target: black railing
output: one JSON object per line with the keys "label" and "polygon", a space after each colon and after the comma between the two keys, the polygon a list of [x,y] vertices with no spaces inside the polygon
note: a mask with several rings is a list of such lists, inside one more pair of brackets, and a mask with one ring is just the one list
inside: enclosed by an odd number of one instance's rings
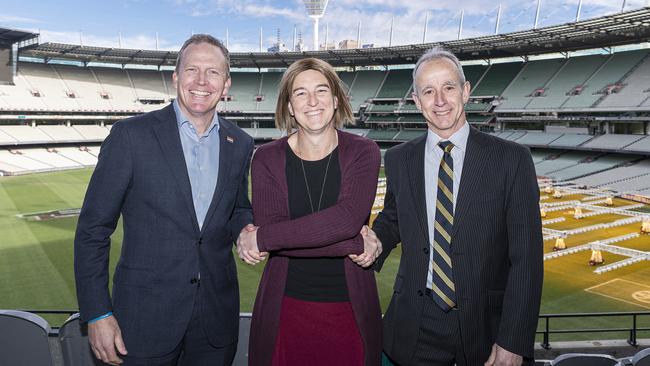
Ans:
{"label": "black railing", "polygon": [[[541,345],[544,349],[550,349],[550,334],[568,334],[591,333],[622,332],[629,332],[627,343],[633,346],[637,346],[637,336],[639,332],[646,331],[650,331],[650,327],[638,327],[638,317],[646,317],[650,318],[650,311],[644,312],[614,312],[592,313],[577,313],[555,314],[543,314],[539,316],[540,320],[540,324],[543,324],[543,330],[538,330],[535,334],[541,334],[543,338]],[[631,320],[629,327],[605,328],[583,329],[578,328],[572,329],[550,329],[550,319],[573,318],[601,318],[603,317],[625,317]]]}

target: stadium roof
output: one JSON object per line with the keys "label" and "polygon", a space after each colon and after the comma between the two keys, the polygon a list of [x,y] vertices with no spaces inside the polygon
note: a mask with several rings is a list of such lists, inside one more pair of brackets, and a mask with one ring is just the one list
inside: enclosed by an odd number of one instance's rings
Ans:
{"label": "stadium roof", "polygon": [[[650,40],[650,6],[639,9],[576,22],[522,31],[457,40],[440,42],[388,47],[341,50],[271,53],[231,53],[231,66],[235,68],[278,68],[285,67],[295,61],[305,57],[316,57],[327,61],[335,66],[355,66],[412,64],[427,50],[433,47],[443,47],[453,52],[462,60],[471,60],[530,55],[608,47],[640,43]],[[53,43],[45,43],[24,51],[20,55],[49,59],[63,59],[87,62],[100,62],[122,64],[139,64],[163,66],[175,66],[177,51],[138,50],[98,47]]]}
{"label": "stadium roof", "polygon": [[0,28],[0,47],[9,47],[17,43],[27,43],[31,41],[36,41],[38,37],[38,33],[28,32],[14,29],[4,28]]}

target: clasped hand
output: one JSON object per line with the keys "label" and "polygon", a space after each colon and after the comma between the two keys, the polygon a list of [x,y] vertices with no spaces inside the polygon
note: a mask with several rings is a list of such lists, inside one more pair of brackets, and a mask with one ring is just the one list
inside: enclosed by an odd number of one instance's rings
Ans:
{"label": "clasped hand", "polygon": [[257,233],[258,227],[248,223],[241,231],[237,240],[237,252],[239,257],[245,262],[250,265],[254,265],[264,260],[268,256],[268,252],[260,252],[257,243]]}
{"label": "clasped hand", "polygon": [[383,248],[381,241],[379,240],[374,231],[373,231],[366,225],[364,225],[361,230],[361,234],[363,238],[364,244],[364,252],[358,255],[352,254],[348,255],[349,258],[358,265],[362,267],[366,268],[373,264],[382,252]]}

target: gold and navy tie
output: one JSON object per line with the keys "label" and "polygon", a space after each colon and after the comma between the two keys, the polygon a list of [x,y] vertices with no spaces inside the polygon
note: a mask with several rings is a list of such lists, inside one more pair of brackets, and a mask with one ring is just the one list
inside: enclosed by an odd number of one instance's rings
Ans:
{"label": "gold and navy tie", "polygon": [[434,300],[442,310],[447,311],[455,307],[456,303],[455,286],[453,280],[453,275],[451,257],[451,235],[453,224],[453,160],[451,155],[451,151],[454,146],[450,141],[441,141],[438,145],[443,151],[443,156],[441,160],[438,175],[438,181],[435,218],[432,263],[433,272],[432,277],[432,295]]}

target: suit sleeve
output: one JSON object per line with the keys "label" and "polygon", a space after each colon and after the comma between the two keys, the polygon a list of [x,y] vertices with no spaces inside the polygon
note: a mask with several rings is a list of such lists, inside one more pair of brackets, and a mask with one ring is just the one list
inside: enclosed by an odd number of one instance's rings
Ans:
{"label": "suit sleeve", "polygon": [[[318,212],[295,219],[282,221],[272,220],[273,214],[267,215],[271,219],[261,224],[257,234],[259,250],[264,251],[274,251],[313,248],[328,247],[335,243],[345,241],[344,247],[336,246],[337,250],[346,249],[336,254],[359,253],[363,247],[363,243],[357,240],[348,240],[358,236],[362,226],[366,221],[374,200],[380,161],[379,149],[375,143],[368,141],[363,146],[357,147],[356,154],[349,166],[343,172],[339,197],[336,204]],[[255,184],[256,190],[266,197],[273,195],[278,196],[273,185],[259,186]],[[283,198],[278,197],[273,200],[273,205],[282,204],[287,204]],[[268,171],[265,175],[271,175]]]}
{"label": "suit sleeve", "polygon": [[242,168],[240,182],[236,193],[235,204],[229,223],[233,243],[238,237],[243,227],[253,222],[252,209],[248,194],[248,181],[250,164],[253,152],[254,144],[251,138],[248,148],[247,146],[246,159]]}
{"label": "suit sleeve", "polygon": [[384,207],[375,220],[372,227],[382,244],[383,250],[373,266],[376,271],[380,271],[386,259],[401,240],[400,238],[396,203],[394,191],[395,176],[391,175],[393,166],[392,160],[393,154],[389,149],[385,156],[385,173],[387,180],[387,187],[384,202]]}
{"label": "suit sleeve", "polygon": [[528,357],[532,357],[531,352],[535,337],[541,299],[543,275],[543,244],[539,206],[539,193],[534,166],[530,153],[525,149],[521,153],[506,200],[506,221],[508,236],[508,252],[510,264],[508,279],[504,295],[502,316],[496,343],[502,347],[514,353]]}
{"label": "suit sleeve", "polygon": [[92,175],[80,214],[77,226],[74,243],[74,266],[78,301],[81,321],[87,321],[112,311],[111,301],[108,288],[109,276],[108,266],[111,240],[110,236],[115,230],[132,177],[132,159],[128,133],[123,123],[118,122],[113,127],[109,135],[102,144],[97,165]]}

